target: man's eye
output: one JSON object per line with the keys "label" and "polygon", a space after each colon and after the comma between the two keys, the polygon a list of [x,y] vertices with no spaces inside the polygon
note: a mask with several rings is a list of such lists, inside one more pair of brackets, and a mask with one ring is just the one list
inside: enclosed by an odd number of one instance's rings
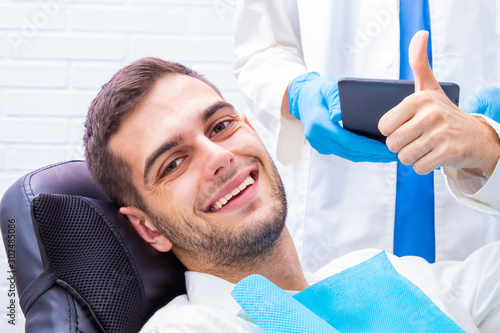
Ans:
{"label": "man's eye", "polygon": [[216,134],[222,131],[226,128],[230,121],[228,119],[227,121],[223,121],[216,124],[212,131],[213,134]]}
{"label": "man's eye", "polygon": [[183,160],[185,158],[178,158],[176,159],[167,165],[167,166],[164,170],[162,174],[162,176],[164,176],[175,170]]}

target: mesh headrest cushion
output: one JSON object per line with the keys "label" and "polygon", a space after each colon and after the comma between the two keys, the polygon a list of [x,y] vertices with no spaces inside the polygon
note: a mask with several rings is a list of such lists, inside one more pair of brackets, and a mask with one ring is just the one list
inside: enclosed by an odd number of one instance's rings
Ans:
{"label": "mesh headrest cushion", "polygon": [[73,296],[87,305],[90,313],[106,332],[137,332],[143,324],[142,320],[150,309],[145,309],[145,292],[139,273],[128,248],[116,228],[95,204],[85,198],[68,195],[51,195],[41,194],[33,199],[32,210],[34,227],[38,236],[45,267],[53,272],[57,279],[57,283],[68,289]]}

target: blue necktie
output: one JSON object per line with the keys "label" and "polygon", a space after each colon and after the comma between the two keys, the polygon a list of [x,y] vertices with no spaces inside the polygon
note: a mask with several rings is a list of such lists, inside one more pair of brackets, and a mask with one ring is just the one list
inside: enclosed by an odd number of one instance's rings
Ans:
{"label": "blue necktie", "polygon": [[[411,166],[407,166],[398,162],[397,169],[397,181],[394,238],[394,254],[398,256],[411,255],[419,256],[431,263],[435,261],[434,201],[434,195],[433,172],[424,176],[417,175]],[[408,62],[408,48],[412,37],[418,30],[426,30],[430,32],[430,21],[428,0],[400,0],[400,7],[400,53],[400,79],[413,80],[413,74]],[[429,33],[428,54],[429,60],[432,67],[432,55],[430,37]]]}
{"label": "blue necktie", "polygon": [[264,332],[283,333],[288,332],[300,333],[311,332],[317,333],[332,332],[374,333],[409,332],[415,333],[432,332],[465,333],[462,329],[436,306],[423,291],[396,271],[384,252],[368,260],[314,284],[293,297],[260,275],[252,275],[240,281],[232,291],[233,298],[238,302],[248,315]]}

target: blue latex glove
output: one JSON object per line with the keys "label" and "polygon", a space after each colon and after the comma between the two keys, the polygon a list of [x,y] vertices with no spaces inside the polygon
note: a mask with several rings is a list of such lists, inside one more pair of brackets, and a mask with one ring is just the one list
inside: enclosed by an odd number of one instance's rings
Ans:
{"label": "blue latex glove", "polygon": [[305,135],[312,147],[322,154],[333,154],[355,162],[391,162],[397,160],[397,155],[389,150],[385,144],[369,138],[355,134],[343,128],[339,123],[341,116],[340,104],[338,95],[337,82],[329,77],[323,77],[314,71],[297,77],[291,82],[288,92],[289,111],[293,116],[301,121],[304,127]]}
{"label": "blue latex glove", "polygon": [[489,87],[481,90],[466,100],[464,107],[464,110],[469,113],[478,113],[483,114],[488,117],[500,123],[500,88]]}

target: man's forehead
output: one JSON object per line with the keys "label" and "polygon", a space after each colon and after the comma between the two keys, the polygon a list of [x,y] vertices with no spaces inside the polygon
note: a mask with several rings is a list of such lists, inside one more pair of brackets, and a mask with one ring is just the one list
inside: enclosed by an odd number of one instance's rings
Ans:
{"label": "man's forehead", "polygon": [[207,116],[213,114],[210,110],[216,111],[223,107],[231,107],[211,86],[196,78],[180,74],[166,75],[159,80],[136,109],[123,119],[117,131],[110,139],[110,147],[112,152],[126,160],[136,172],[141,171],[136,175],[141,177],[143,168],[149,155],[168,140],[180,137],[207,120]]}
{"label": "man's forehead", "polygon": [[[170,74],[158,80],[151,90],[131,113],[121,122],[120,127],[128,126],[132,124],[136,128],[141,128],[148,129],[143,119],[148,119],[155,118],[164,121],[169,118],[173,122],[178,119],[183,118],[183,119],[196,117],[206,106],[218,100],[223,100],[219,93],[206,83],[196,78],[187,75],[179,74]],[[129,118],[133,121],[128,122]]]}
{"label": "man's forehead", "polygon": [[159,104],[165,106],[175,106],[195,104],[203,96],[215,98],[222,98],[214,88],[197,78],[181,74],[171,74],[165,76],[157,81],[153,88],[145,97],[142,103],[138,106],[139,110],[143,104]]}

